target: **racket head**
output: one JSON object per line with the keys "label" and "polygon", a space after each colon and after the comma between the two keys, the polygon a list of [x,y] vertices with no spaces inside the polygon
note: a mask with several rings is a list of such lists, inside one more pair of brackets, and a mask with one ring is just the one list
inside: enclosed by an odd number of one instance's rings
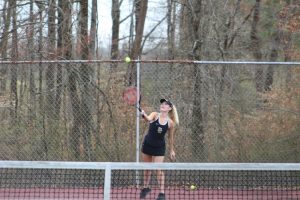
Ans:
{"label": "racket head", "polygon": [[140,98],[140,93],[139,95],[138,91],[136,87],[130,87],[126,88],[123,92],[123,95],[122,96],[124,101],[129,105],[136,105],[138,102],[138,98]]}

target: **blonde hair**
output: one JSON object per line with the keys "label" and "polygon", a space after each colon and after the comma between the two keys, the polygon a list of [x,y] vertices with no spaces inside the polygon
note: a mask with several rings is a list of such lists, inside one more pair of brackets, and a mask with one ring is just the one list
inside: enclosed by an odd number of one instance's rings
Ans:
{"label": "blonde hair", "polygon": [[169,111],[169,116],[174,123],[174,125],[179,125],[179,120],[177,110],[175,106],[173,104],[172,109],[173,110]]}

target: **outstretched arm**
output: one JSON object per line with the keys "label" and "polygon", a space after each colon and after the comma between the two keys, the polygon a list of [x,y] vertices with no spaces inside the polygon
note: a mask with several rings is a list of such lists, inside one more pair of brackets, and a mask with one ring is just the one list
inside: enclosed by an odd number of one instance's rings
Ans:
{"label": "outstretched arm", "polygon": [[174,122],[172,121],[170,121],[169,134],[168,133],[169,148],[170,156],[171,160],[175,160],[175,154],[176,156],[174,149],[174,131],[175,133]]}
{"label": "outstretched arm", "polygon": [[156,119],[157,113],[155,112],[150,113],[152,114],[147,115],[143,109],[141,112],[141,114],[144,120],[148,122],[153,121]]}

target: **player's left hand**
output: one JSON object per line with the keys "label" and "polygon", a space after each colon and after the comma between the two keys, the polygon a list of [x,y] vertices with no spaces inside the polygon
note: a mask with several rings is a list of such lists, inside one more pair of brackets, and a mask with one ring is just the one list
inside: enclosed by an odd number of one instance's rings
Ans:
{"label": "player's left hand", "polygon": [[170,152],[170,158],[173,162],[175,159],[176,155],[174,150],[173,150],[171,151]]}

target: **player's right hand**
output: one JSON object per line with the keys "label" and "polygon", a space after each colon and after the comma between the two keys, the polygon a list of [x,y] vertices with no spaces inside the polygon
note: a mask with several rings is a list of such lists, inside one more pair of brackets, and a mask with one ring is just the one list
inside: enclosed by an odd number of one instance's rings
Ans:
{"label": "player's right hand", "polygon": [[144,110],[143,109],[140,113],[143,118],[146,114]]}

